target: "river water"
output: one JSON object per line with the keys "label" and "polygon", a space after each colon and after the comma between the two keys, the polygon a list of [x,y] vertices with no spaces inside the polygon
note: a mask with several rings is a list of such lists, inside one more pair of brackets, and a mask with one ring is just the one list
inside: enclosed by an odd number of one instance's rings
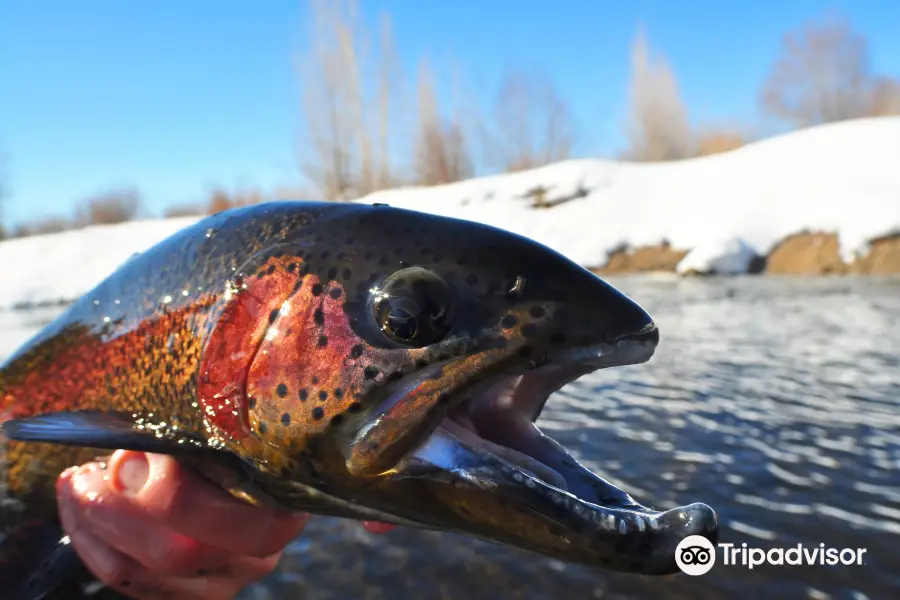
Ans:
{"label": "river water", "polygon": [[[450,534],[400,529],[377,537],[354,523],[318,517],[289,549],[278,573],[244,591],[241,600],[274,598],[403,600],[407,599],[668,598],[677,599],[900,598],[900,279],[808,278],[747,278],[691,280],[635,277],[609,280],[647,308],[661,326],[661,344],[648,364],[601,371],[569,385],[550,399],[538,425],[570,449],[582,463],[633,494],[640,502],[662,509],[701,500],[719,511],[721,522],[720,541],[753,547],[866,548],[863,566],[724,566],[721,553],[712,572],[702,576],[641,577],[597,571]],[[58,309],[36,313],[0,316],[4,339],[0,355]]]}

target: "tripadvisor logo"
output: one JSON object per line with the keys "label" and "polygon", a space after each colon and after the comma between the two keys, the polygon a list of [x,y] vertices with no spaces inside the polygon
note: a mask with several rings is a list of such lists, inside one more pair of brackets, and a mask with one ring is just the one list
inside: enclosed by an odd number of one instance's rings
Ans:
{"label": "tripadvisor logo", "polygon": [[676,564],[683,573],[694,576],[702,575],[710,571],[716,562],[716,554],[714,545],[706,538],[695,534],[682,539],[676,547],[675,556]]}
{"label": "tripadvisor logo", "polygon": [[[839,564],[848,566],[864,564],[865,548],[833,548],[820,544],[816,547],[806,547],[802,544],[786,548],[777,547],[766,550],[759,548],[749,547],[745,542],[738,546],[732,543],[721,543],[717,546],[722,549],[722,566],[742,566],[749,569],[766,564],[775,566],[822,565],[834,566]],[[716,547],[705,537],[694,535],[685,538],[676,546],[675,561],[679,569],[687,575],[696,576],[708,573],[717,562]]]}

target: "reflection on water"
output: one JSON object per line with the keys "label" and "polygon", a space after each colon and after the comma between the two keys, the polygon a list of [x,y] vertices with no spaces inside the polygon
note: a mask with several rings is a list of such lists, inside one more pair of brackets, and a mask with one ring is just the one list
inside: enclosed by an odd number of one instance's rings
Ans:
{"label": "reflection on water", "polygon": [[245,591],[242,598],[361,598],[370,599],[449,598],[471,600],[507,598],[723,598],[900,598],[900,319],[900,280],[747,278],[712,280],[630,278],[612,281],[647,308],[660,324],[661,344],[650,364],[603,371],[574,383],[552,397],[538,424],[570,449],[584,463],[651,506],[665,508],[702,500],[720,512],[723,541],[763,548],[797,545],[867,549],[865,566],[716,567],[707,576],[638,577],[591,570],[453,535],[398,529],[384,536],[373,536],[354,523],[318,517],[289,551],[279,573]]}

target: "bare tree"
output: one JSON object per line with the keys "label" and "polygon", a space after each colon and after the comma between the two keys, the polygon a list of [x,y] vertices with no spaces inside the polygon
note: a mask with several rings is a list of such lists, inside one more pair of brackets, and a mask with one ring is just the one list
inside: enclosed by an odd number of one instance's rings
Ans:
{"label": "bare tree", "polygon": [[141,197],[136,189],[124,189],[110,192],[87,199],[76,207],[75,222],[78,226],[83,226],[97,224],[114,224],[133,220],[138,215],[142,205]]}
{"label": "bare tree", "polygon": [[693,134],[694,143],[692,156],[704,156],[723,153],[742,147],[751,141],[751,135],[741,127],[735,125],[721,124],[715,125],[705,124],[697,127]]}
{"label": "bare tree", "polygon": [[301,78],[306,138],[300,140],[301,171],[327,200],[347,200],[391,185],[395,179],[389,151],[389,142],[393,80],[393,59],[390,22],[386,15],[382,15],[380,51],[377,56],[375,98],[371,97],[371,74],[368,36],[359,20],[355,0],[310,0],[309,50],[299,60],[298,68]]}
{"label": "bare tree", "polygon": [[872,116],[883,116],[900,115],[900,79],[887,77],[880,77],[875,82],[873,86],[872,99]]}
{"label": "bare tree", "polygon": [[853,30],[849,23],[831,13],[820,21],[810,22],[798,31],[787,34],[783,40],[780,53],[762,89],[760,98],[762,109],[768,114],[785,120],[800,127],[872,115],[875,86],[871,70],[867,39]]}
{"label": "bare tree", "polygon": [[199,203],[184,203],[170,206],[166,208],[163,214],[164,218],[173,218],[195,216],[199,216],[205,214],[206,212],[205,208]]}
{"label": "bare tree", "polygon": [[632,160],[649,161],[671,160],[685,158],[692,154],[692,136],[686,107],[682,100],[676,78],[665,57],[661,56],[654,58],[643,28],[639,27],[631,48],[631,68],[627,128],[629,147],[625,155]]}
{"label": "bare tree", "polygon": [[550,80],[527,74],[521,71],[511,71],[505,76],[498,91],[494,109],[496,126],[491,145],[498,161],[506,171],[513,171],[529,169],[566,159],[570,156],[574,132],[570,112]]}
{"label": "bare tree", "polygon": [[4,205],[7,198],[8,192],[6,185],[6,170],[5,172],[6,161],[5,154],[0,150],[0,240],[7,238],[7,231],[4,225]]}
{"label": "bare tree", "polygon": [[418,115],[417,131],[413,148],[414,156],[413,160],[415,180],[421,185],[437,185],[461,180],[471,176],[473,167],[463,123],[458,113],[449,118],[443,117],[436,95],[434,78],[427,62],[423,60],[420,64],[417,81]]}
{"label": "bare tree", "polygon": [[66,231],[74,227],[72,220],[66,217],[58,216],[47,216],[28,224],[19,225],[13,232],[12,237],[25,237],[35,235],[51,234]]}

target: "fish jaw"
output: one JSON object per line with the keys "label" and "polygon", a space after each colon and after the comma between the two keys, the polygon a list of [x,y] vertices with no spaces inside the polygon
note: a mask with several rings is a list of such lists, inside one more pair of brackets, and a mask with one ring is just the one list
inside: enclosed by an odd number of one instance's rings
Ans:
{"label": "fish jaw", "polygon": [[419,446],[390,471],[384,484],[417,481],[427,484],[433,498],[450,510],[442,528],[465,531],[474,536],[502,541],[515,546],[571,562],[632,573],[652,575],[676,573],[675,550],[679,542],[689,535],[699,535],[716,542],[718,534],[718,515],[708,506],[699,502],[663,511],[652,510],[578,463],[560,444],[539,431],[534,422],[547,396],[575,378],[599,368],[644,362],[651,357],[656,341],[635,342],[627,340],[615,345],[569,353],[570,362],[551,364],[528,374],[500,376],[482,385],[464,401]]}

